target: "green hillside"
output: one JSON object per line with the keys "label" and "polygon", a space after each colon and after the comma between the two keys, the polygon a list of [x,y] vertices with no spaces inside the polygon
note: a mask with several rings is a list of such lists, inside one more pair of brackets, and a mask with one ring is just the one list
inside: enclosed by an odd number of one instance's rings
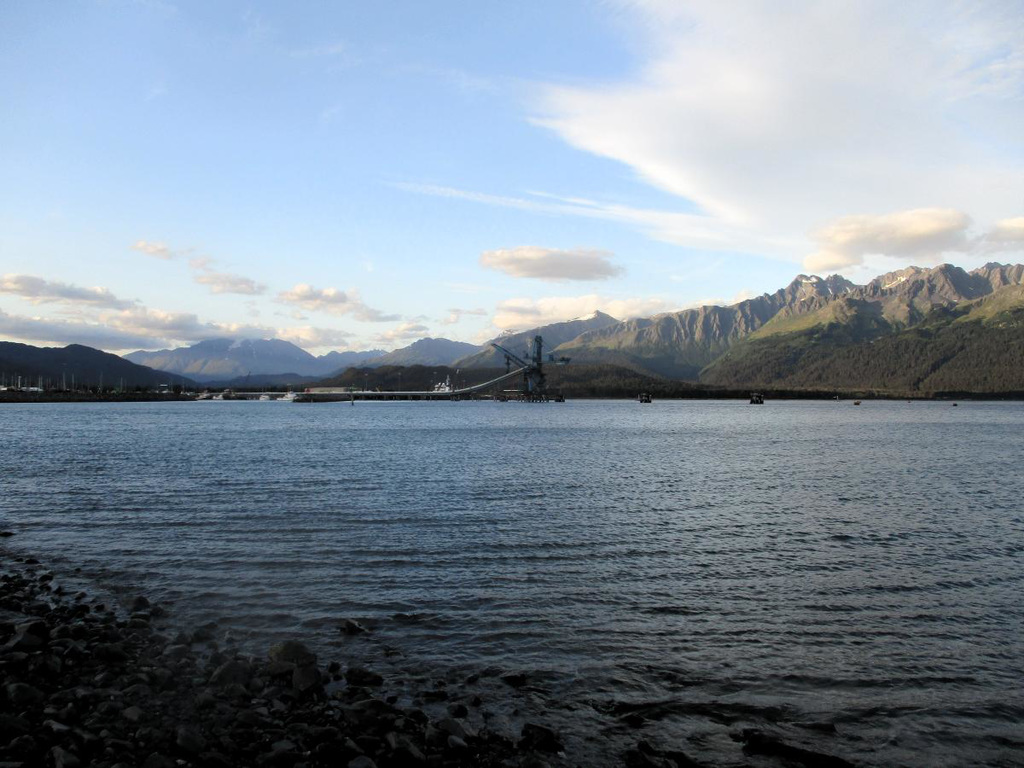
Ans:
{"label": "green hillside", "polygon": [[1024,287],[1009,285],[984,298],[952,307],[936,307],[912,328],[899,329],[883,317],[883,307],[876,303],[843,299],[816,313],[769,324],[703,370],[701,382],[728,387],[750,386],[801,389],[868,390],[890,393],[927,394],[942,392],[968,392],[987,393],[1024,391]]}

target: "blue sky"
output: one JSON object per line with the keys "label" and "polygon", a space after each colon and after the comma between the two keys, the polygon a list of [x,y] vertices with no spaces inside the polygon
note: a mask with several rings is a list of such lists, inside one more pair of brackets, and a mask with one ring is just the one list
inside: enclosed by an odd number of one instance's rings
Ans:
{"label": "blue sky", "polygon": [[278,336],[315,351],[402,346],[426,334],[473,341],[601,309],[619,317],[644,316],[705,303],[726,303],[783,286],[799,272],[841,272],[858,281],[911,264],[1019,261],[1024,243],[1024,3],[572,2],[309,3],[305,4],[84,1],[61,4],[6,3],[0,12],[0,338],[39,344],[85,343],[115,351],[180,345],[215,336]]}

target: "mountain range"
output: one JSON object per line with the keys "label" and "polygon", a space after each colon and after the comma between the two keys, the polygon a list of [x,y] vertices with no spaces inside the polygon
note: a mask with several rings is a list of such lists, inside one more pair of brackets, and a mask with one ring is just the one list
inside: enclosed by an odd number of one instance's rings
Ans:
{"label": "mountain range", "polygon": [[[592,371],[610,367],[657,379],[690,381],[712,386],[799,389],[869,389],[906,392],[965,391],[1024,391],[1024,369],[1019,360],[1024,343],[1024,265],[989,264],[971,271],[947,264],[930,268],[910,267],[881,275],[862,286],[839,276],[798,275],[787,287],[727,306],[706,306],[621,321],[599,311],[582,318],[498,336],[493,340],[517,355],[524,355],[535,335],[543,336],[546,349]],[[439,338],[426,338],[394,351],[335,352],[317,357],[284,340],[214,339],[180,349],[130,353],[127,360],[203,382],[302,384],[339,375],[351,367],[394,369],[412,366],[442,366],[463,371],[504,368],[504,354],[489,344],[476,345]]]}
{"label": "mountain range", "polygon": [[363,365],[369,367],[401,366],[424,365],[422,366],[448,365],[461,357],[477,350],[477,345],[440,338],[423,338],[407,346],[365,361]]}
{"label": "mountain range", "polygon": [[317,357],[289,342],[279,339],[210,339],[188,347],[151,352],[139,351],[125,355],[125,359],[141,365],[182,375],[203,383],[241,380],[251,375],[266,379],[265,375],[291,374],[301,377],[323,377],[384,354],[383,349],[355,352],[333,352]]}
{"label": "mountain range", "polygon": [[[875,316],[874,336],[901,332],[925,321],[936,308],[948,309],[1020,285],[1024,279],[1024,266],[991,264],[969,272],[946,263],[930,269],[913,267],[885,274],[860,287],[837,275],[826,277],[799,275],[786,288],[726,307],[708,306],[627,321],[586,333],[554,350],[578,362],[613,363],[678,379],[751,384],[769,380],[763,375],[723,373],[742,355],[728,353],[735,346],[774,336],[777,349],[786,335],[821,326],[835,329],[857,327],[858,339],[868,333],[862,326]],[[820,336],[816,344],[836,344],[836,338]]]}
{"label": "mountain range", "polygon": [[[600,311],[596,311],[589,316],[543,326],[520,332],[505,333],[493,340],[512,353],[525,358],[529,353],[533,338],[536,334],[542,336],[545,350],[549,352],[561,345],[571,341],[588,332],[606,328],[620,322],[613,317]],[[493,368],[504,367],[506,355],[488,343],[475,348],[469,353],[453,362],[456,367],[465,368]]]}

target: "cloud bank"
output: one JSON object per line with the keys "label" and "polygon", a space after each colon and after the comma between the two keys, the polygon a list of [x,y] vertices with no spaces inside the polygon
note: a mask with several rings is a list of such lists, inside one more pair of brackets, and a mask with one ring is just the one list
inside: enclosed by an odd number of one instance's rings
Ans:
{"label": "cloud bank", "polygon": [[902,2],[801,3],[640,0],[628,4],[640,19],[638,26],[646,57],[637,73],[619,81],[582,84],[547,83],[539,87],[534,120],[575,148],[627,165],[641,180],[696,205],[697,216],[677,220],[676,241],[693,239],[685,230],[694,225],[726,238],[733,248],[778,255],[782,243],[803,242],[815,222],[833,222],[864,211],[913,211],[931,209],[968,211],[985,227],[1019,210],[1024,184],[1019,134],[1024,117],[1024,16],[1016,3]]}
{"label": "cloud bank", "polygon": [[638,298],[616,299],[594,294],[577,296],[547,297],[538,299],[528,298],[512,298],[499,303],[494,314],[494,325],[501,330],[525,329],[587,316],[598,309],[620,320],[637,317],[644,317],[673,309],[668,303],[658,298]]}
{"label": "cloud bank", "polygon": [[323,289],[319,289],[307,284],[297,284],[292,289],[279,293],[277,298],[281,302],[298,306],[310,311],[318,311],[340,316],[351,315],[354,319],[366,322],[388,322],[401,319],[399,315],[387,314],[366,305],[361,299],[356,291],[342,291],[332,287]]}
{"label": "cloud bank", "polygon": [[18,296],[35,304],[57,302],[115,308],[129,308],[137,302],[117,298],[108,289],[100,287],[85,288],[57,281],[50,281],[36,276],[17,274],[5,274],[0,279],[0,292]]}
{"label": "cloud bank", "polygon": [[132,249],[140,252],[146,255],[163,260],[171,260],[176,258],[180,253],[171,249],[164,243],[145,241],[147,240],[139,240],[131,246]]}
{"label": "cloud bank", "polygon": [[861,215],[844,216],[813,234],[820,250],[805,259],[804,266],[811,271],[840,270],[863,263],[865,256],[873,254],[897,257],[907,257],[932,261],[939,259],[943,253],[954,251],[968,251],[971,247],[967,232],[972,222],[965,213],[951,209],[917,209],[877,216]]}
{"label": "cloud bank", "polygon": [[266,290],[266,286],[246,277],[235,274],[206,270],[194,276],[193,281],[199,284],[208,286],[213,294],[227,294],[256,295],[263,294]]}
{"label": "cloud bank", "polygon": [[402,341],[413,340],[417,340],[427,335],[429,331],[428,326],[415,322],[410,321],[401,324],[395,328],[378,334],[374,337],[377,342],[387,344]]}
{"label": "cloud bank", "polygon": [[551,282],[603,280],[621,274],[623,270],[610,261],[611,254],[605,251],[580,249],[566,250],[545,248],[534,246],[523,246],[515,248],[486,251],[481,254],[480,265],[519,278],[532,278]]}

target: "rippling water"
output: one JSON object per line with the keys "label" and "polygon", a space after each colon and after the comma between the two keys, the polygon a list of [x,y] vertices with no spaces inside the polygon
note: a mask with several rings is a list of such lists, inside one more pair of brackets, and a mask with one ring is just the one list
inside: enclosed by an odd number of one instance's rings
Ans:
{"label": "rippling water", "polygon": [[[321,405],[236,402],[221,403],[5,405],[0,412],[0,524],[18,531],[17,546],[76,567],[114,591],[141,590],[170,604],[182,622],[214,619],[255,651],[282,635],[303,637],[328,656],[354,655],[409,677],[454,678],[493,667],[528,673],[531,685],[515,694],[506,716],[543,712],[568,734],[570,745],[594,765],[641,736],[713,762],[746,762],[729,734],[748,726],[768,728],[795,742],[867,765],[1018,765],[1024,762],[1024,600],[1024,405],[1017,403],[927,403],[771,402],[760,408],[737,402],[576,402],[540,406],[492,403],[372,403]],[[345,641],[335,627],[348,616],[373,625],[372,640]]]}

